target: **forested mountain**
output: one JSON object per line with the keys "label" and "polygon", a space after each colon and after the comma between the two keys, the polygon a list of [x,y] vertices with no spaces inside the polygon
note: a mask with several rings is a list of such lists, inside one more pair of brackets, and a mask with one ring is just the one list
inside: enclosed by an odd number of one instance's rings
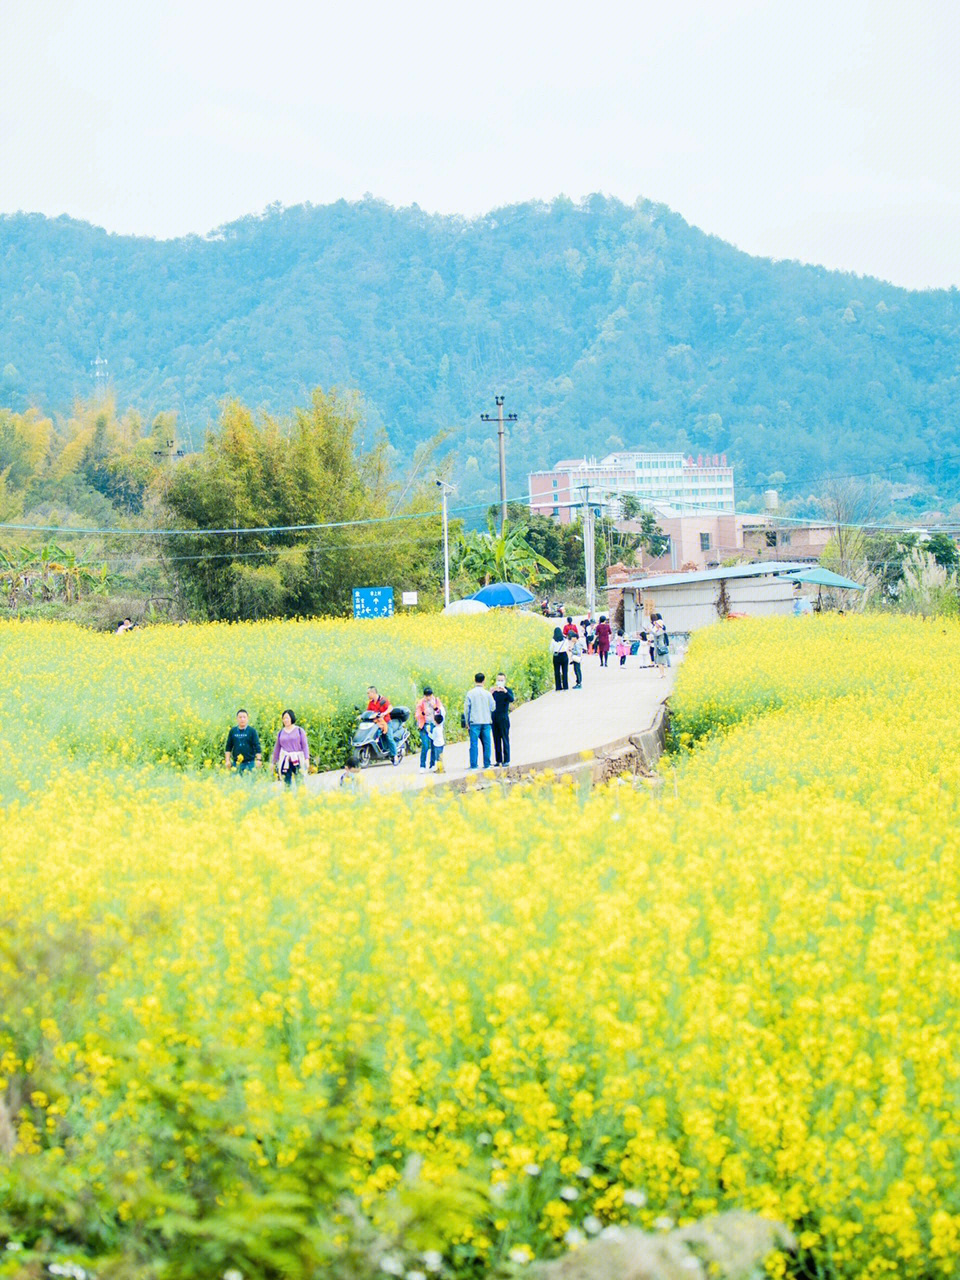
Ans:
{"label": "forested mountain", "polygon": [[510,491],[522,492],[527,470],[572,455],[640,445],[728,453],[742,493],[784,472],[788,492],[831,472],[875,470],[893,480],[920,480],[949,496],[960,477],[960,422],[957,411],[960,298],[957,291],[911,292],[871,279],[752,257],[692,227],[663,206],[641,201],[631,207],[597,195],[578,205],[565,199],[507,207],[476,220],[426,215],[415,207],[397,210],[377,200],[268,210],[208,235],[164,242],[117,236],[66,218],[19,215],[0,217],[0,405],[60,412],[93,391],[93,360],[102,353],[119,406],[136,406],[147,420],[160,410],[177,410],[184,445],[200,447],[205,427],[226,396],[282,413],[316,385],[362,391],[372,427],[382,426],[401,453],[443,428],[452,428],[462,492],[489,493],[496,474],[495,437],[479,417],[500,391],[519,416],[509,442]]}

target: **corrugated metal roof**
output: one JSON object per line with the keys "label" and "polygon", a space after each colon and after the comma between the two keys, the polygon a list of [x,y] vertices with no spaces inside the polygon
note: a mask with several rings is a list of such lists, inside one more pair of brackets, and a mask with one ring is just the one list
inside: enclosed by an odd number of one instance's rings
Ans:
{"label": "corrugated metal roof", "polygon": [[769,561],[704,570],[652,575],[632,580],[607,584],[608,589],[664,587],[737,578],[748,578],[790,573],[810,568],[814,561],[809,560],[801,562],[781,561]]}

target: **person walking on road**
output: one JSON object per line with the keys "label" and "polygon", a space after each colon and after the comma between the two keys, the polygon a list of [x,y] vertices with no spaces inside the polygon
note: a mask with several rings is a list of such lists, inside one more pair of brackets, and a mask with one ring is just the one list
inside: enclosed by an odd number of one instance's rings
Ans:
{"label": "person walking on road", "polygon": [[225,747],[225,765],[228,770],[235,768],[239,774],[250,772],[262,764],[262,748],[257,731],[249,722],[249,716],[246,709],[242,708],[237,711],[236,724],[230,728]]}
{"label": "person walking on road", "polygon": [[415,706],[415,718],[420,734],[420,771],[426,770],[428,755],[430,769],[434,767],[438,758],[434,738],[437,713],[440,712],[441,720],[445,714],[444,708],[440,700],[427,685],[423,691],[423,695]]}
{"label": "person walking on road", "polygon": [[272,764],[278,775],[288,787],[292,786],[294,779],[305,776],[309,767],[309,748],[306,734],[302,727],[296,724],[296,716],[292,710],[288,709],[282,713],[282,726],[277,735],[272,757]]}
{"label": "person walking on road", "polygon": [[628,652],[628,648],[624,633],[621,629],[618,633],[616,645],[616,653],[619,660],[620,667],[625,666]]}
{"label": "person walking on road", "polygon": [[566,640],[559,625],[554,630],[551,646],[556,691],[568,690],[568,680],[569,660]]}
{"label": "person walking on road", "polygon": [[509,709],[515,698],[514,691],[507,686],[505,673],[499,672],[492,693],[495,705],[492,726],[492,732],[496,766],[505,766],[510,764],[510,718]]}
{"label": "person walking on road", "polygon": [[595,629],[596,648],[600,659],[600,665],[605,668],[608,664],[608,660],[612,630],[605,615],[602,615]]}
{"label": "person walking on road", "polygon": [[485,687],[485,674],[479,671],[475,676],[475,685],[466,695],[464,705],[463,722],[469,733],[469,757],[471,769],[478,769],[479,745],[482,741],[483,748],[483,768],[491,767],[492,727],[495,703],[490,691]]}
{"label": "person walking on road", "polygon": [[579,636],[570,635],[567,639],[567,648],[569,664],[572,668],[575,680],[574,689],[582,688],[582,662],[584,655],[584,645]]}
{"label": "person walking on road", "polygon": [[667,669],[670,665],[669,646],[669,635],[662,619],[658,614],[654,623],[653,634],[655,664],[660,678],[666,678]]}

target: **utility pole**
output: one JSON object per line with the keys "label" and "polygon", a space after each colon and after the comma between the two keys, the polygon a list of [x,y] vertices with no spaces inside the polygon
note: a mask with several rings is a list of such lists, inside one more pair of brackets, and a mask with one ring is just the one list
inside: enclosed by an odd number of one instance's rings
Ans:
{"label": "utility pole", "polygon": [[445,607],[449,606],[450,602],[448,524],[447,490],[453,491],[455,487],[438,477],[435,484],[441,488],[442,502],[442,530],[444,573],[444,597]]}
{"label": "utility pole", "polygon": [[[500,523],[500,531],[502,535],[507,516],[504,422],[517,422],[517,413],[503,415],[504,395],[497,395],[494,400],[497,407],[498,437],[499,466],[500,504],[501,508]],[[494,420],[491,414],[480,414],[482,422],[490,422]]]}
{"label": "utility pole", "polygon": [[593,616],[596,606],[596,590],[595,573],[596,569],[594,527],[594,512],[589,500],[589,485],[585,484],[581,486],[583,494],[583,507],[582,514],[583,536],[585,568],[585,579],[588,613]]}

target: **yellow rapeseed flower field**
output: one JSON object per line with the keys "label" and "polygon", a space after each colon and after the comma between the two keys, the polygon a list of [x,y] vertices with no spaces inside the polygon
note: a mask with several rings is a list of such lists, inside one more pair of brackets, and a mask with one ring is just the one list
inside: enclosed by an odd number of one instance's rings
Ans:
{"label": "yellow rapeseed flower field", "polygon": [[[173,739],[150,725],[205,724],[229,678],[209,657],[268,674],[272,657],[233,627],[144,633],[140,660],[103,658],[102,640],[52,626],[0,632],[3,893],[0,899],[0,1235],[0,1275],[17,1275],[26,1258],[54,1255],[125,1276],[321,1276],[359,1231],[340,1198],[347,1192],[394,1251],[370,1255],[385,1273],[471,1275],[558,1251],[622,1222],[654,1229],[734,1206],[783,1217],[800,1236],[803,1259],[772,1258],[770,1272],[834,1278],[955,1276],[960,1251],[960,838],[960,775],[954,706],[960,675],[960,626],[907,619],[801,618],[718,625],[695,638],[675,695],[676,754],[656,795],[627,781],[590,792],[555,784],[447,798],[286,794],[229,785],[220,775],[158,768]],[[385,642],[398,682],[405,662],[421,679],[422,637],[413,631]],[[438,644],[456,670],[472,668],[480,632]],[[287,653],[283,629],[262,628],[276,659]],[[117,717],[138,744],[125,764]],[[308,679],[306,643],[288,672]]]}

